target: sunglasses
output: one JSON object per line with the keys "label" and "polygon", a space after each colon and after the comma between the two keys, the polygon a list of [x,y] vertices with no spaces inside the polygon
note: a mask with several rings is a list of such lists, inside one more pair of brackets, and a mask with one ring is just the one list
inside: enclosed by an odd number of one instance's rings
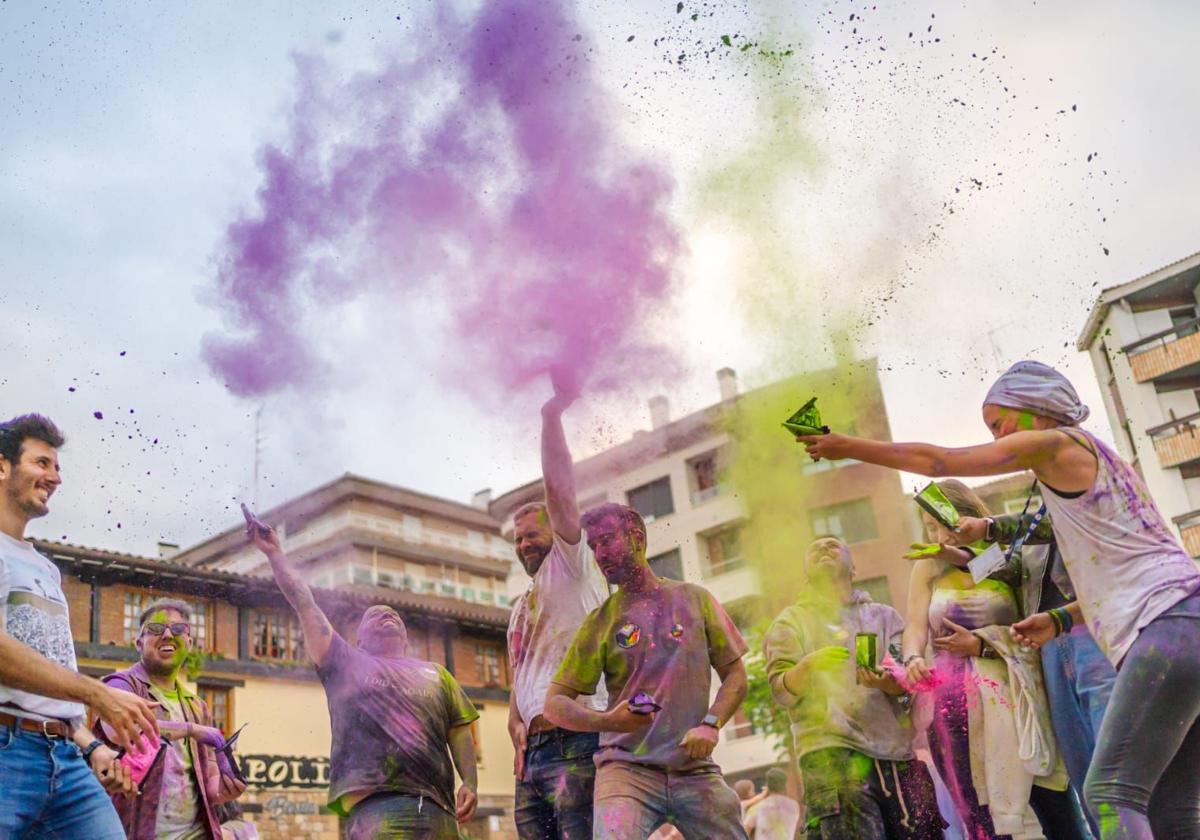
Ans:
{"label": "sunglasses", "polygon": [[143,627],[143,633],[147,635],[156,636],[161,636],[166,630],[169,627],[173,636],[180,636],[190,634],[190,625],[186,622],[177,622],[168,624],[160,622],[148,622]]}

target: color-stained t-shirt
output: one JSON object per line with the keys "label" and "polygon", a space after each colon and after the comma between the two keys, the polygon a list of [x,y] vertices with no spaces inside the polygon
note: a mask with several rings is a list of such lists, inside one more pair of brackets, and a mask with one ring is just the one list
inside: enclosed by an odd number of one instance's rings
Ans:
{"label": "color-stained t-shirt", "polygon": [[583,694],[592,694],[602,676],[608,688],[610,709],[641,692],[651,695],[662,708],[649,726],[632,733],[602,732],[595,761],[598,767],[610,761],[623,761],[679,771],[716,767],[711,759],[690,759],[678,744],[690,729],[701,724],[709,709],[712,669],[730,665],[742,657],[748,648],[722,606],[701,586],[659,578],[657,588],[645,593],[630,593],[620,589],[585,619],[553,681]]}
{"label": "color-stained t-shirt", "polygon": [[[171,740],[163,757],[163,773],[157,811],[156,840],[189,840],[205,837],[207,828],[200,822],[201,813],[199,796],[196,787],[196,778],[193,772],[191,755],[184,738]],[[161,703],[167,719],[179,722],[186,722],[178,689],[171,691],[152,686],[150,690],[155,699]]]}
{"label": "color-stained t-shirt", "polygon": [[[510,662],[514,673],[513,688],[518,710],[525,724],[529,725],[537,715],[542,714],[549,685],[585,617],[604,602],[610,591],[585,541],[571,545],[555,534],[552,548],[533,578],[528,589],[514,604],[507,635]],[[607,694],[599,689],[587,704],[594,709],[605,709]]]}
{"label": "color-stained t-shirt", "polygon": [[440,665],[413,658],[375,656],[349,644],[335,632],[330,648],[316,670],[326,690],[332,733],[329,801],[331,809],[340,812],[340,800],[345,794],[391,791],[430,799],[450,814],[454,814],[454,771],[447,744],[450,729],[476,721],[478,713],[456,680]]}
{"label": "color-stained t-shirt", "polygon": [[[0,532],[0,620],[9,636],[28,645],[50,661],[74,671],[77,667],[66,599],[62,591],[60,571],[52,562],[41,554],[27,541],[14,539]],[[28,717],[48,718],[66,720],[82,718],[86,710],[80,703],[46,697],[0,684],[0,710]]]}
{"label": "color-stained t-shirt", "polygon": [[[798,603],[781,611],[770,626],[764,640],[768,679],[775,701],[788,710],[795,752],[799,756],[829,748],[847,748],[877,759],[898,761],[912,758],[912,724],[897,702],[879,690],[859,685],[856,680],[855,643],[858,633],[875,634],[877,641],[877,666],[891,647],[898,647],[905,624],[898,612],[890,606],[872,602],[865,592],[855,590],[851,603],[839,607],[809,593],[802,594]],[[845,647],[849,654],[844,666],[826,673],[814,672],[799,694],[793,694],[784,681],[785,674],[806,656],[818,649],[833,645]]]}

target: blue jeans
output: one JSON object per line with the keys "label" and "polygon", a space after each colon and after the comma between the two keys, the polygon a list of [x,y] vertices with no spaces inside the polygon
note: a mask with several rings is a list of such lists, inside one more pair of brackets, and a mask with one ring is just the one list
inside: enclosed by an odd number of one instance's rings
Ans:
{"label": "blue jeans", "polygon": [[0,727],[0,840],[31,840],[45,838],[52,840],[124,840],[125,834],[109,797],[81,756],[79,749],[70,741],[10,727]]}
{"label": "blue jeans", "polygon": [[[1044,679],[1056,738],[1074,790],[1080,802],[1084,804],[1083,787],[1096,745],[1098,736],[1116,679],[1117,673],[1084,626],[1077,626],[1068,635],[1054,639],[1041,648]],[[1094,814],[1084,809],[1093,834],[1098,837],[1100,833]]]}
{"label": "blue jeans", "polygon": [[748,840],[742,821],[740,800],[715,767],[687,773],[678,773],[661,768],[614,760],[606,763],[597,769],[594,800],[594,840],[642,840],[668,821],[688,840]]}
{"label": "blue jeans", "polygon": [[456,840],[460,837],[455,817],[444,810],[428,797],[414,796],[396,793],[379,793],[367,797],[353,807],[347,822],[345,836],[349,840]]}
{"label": "blue jeans", "polygon": [[515,821],[519,840],[592,840],[593,790],[596,770],[592,757],[598,747],[599,733],[579,733],[555,729],[529,736],[525,759],[525,778],[517,781],[515,795]]}

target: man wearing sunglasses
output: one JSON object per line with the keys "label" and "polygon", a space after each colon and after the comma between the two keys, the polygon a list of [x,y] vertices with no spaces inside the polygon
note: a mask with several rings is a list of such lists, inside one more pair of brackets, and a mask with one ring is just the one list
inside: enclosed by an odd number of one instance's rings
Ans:
{"label": "man wearing sunglasses", "polygon": [[[141,795],[114,794],[113,801],[129,840],[220,840],[222,834],[216,807],[239,797],[246,787],[245,783],[219,771],[215,750],[225,742],[221,731],[213,727],[209,709],[178,677],[192,646],[190,605],[180,600],[162,599],[149,604],[141,613],[136,646],[141,660],[131,668],[102,678],[108,686],[133,693],[156,706],[165,747],[141,782]],[[103,718],[96,725],[97,734],[107,735]]]}

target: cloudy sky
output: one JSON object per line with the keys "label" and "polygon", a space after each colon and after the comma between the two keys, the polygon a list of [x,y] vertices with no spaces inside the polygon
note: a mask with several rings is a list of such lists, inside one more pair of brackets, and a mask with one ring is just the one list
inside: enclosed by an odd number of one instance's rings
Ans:
{"label": "cloudy sky", "polygon": [[[614,145],[667,169],[677,182],[670,210],[686,244],[673,297],[643,314],[647,326],[678,347],[687,375],[635,384],[572,409],[570,434],[577,453],[587,454],[647,424],[646,398],[663,391],[677,416],[716,400],[715,369],[734,366],[747,387],[829,359],[828,335],[846,328],[858,356],[879,356],[894,437],[963,444],[982,439],[978,401],[999,368],[1031,355],[1064,367],[1088,401],[1099,407],[1095,376],[1073,345],[1098,289],[1133,278],[1196,251],[1194,196],[1200,193],[1193,100],[1200,59],[1191,43],[1200,9],[1186,2],[940,2],[683,4],[638,1],[574,5],[589,72],[599,78]],[[399,299],[369,316],[314,319],[314,346],[334,347],[323,386],[247,400],[233,396],[201,359],[202,340],[229,328],[213,304],[214,258],[227,225],[255,205],[260,147],[284,139],[296,87],[295,56],[323,56],[334,79],[374,67],[422,39],[431,3],[29,3],[0,4],[0,345],[1,415],[45,411],[68,431],[64,486],[32,534],[118,550],[150,553],[159,539],[189,544],[236,522],[236,498],[254,498],[254,416],[261,407],[259,506],[266,507],[348,470],[464,501],[483,486],[502,491],[534,477],[538,388],[515,392],[502,408],[446,381],[438,360],[455,352],[435,323]],[[733,172],[736,201],[713,187]],[[1103,415],[1092,428],[1110,435]]]}

